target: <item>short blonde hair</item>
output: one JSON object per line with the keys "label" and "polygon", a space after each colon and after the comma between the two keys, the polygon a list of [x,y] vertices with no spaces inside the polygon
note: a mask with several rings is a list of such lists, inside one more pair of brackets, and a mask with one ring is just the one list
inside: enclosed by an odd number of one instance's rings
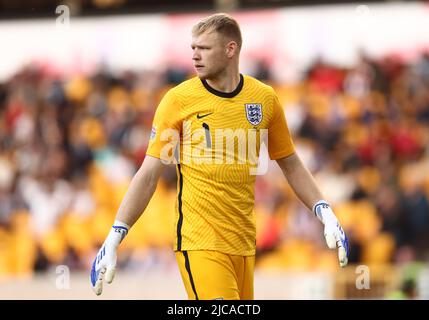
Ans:
{"label": "short blonde hair", "polygon": [[236,20],[229,15],[224,13],[217,13],[203,19],[199,23],[194,26],[192,30],[192,34],[197,36],[202,34],[206,32],[211,32],[215,31],[223,36],[232,40],[236,42],[240,49],[242,45],[242,40],[241,31],[239,25]]}

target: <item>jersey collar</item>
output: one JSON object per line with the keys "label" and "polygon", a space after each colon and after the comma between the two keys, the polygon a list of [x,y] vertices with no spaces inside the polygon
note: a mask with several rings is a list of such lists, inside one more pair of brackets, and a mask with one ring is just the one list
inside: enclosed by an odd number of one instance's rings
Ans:
{"label": "jersey collar", "polygon": [[240,75],[240,80],[238,85],[234,91],[230,92],[223,92],[215,89],[210,86],[205,79],[203,79],[201,80],[204,86],[208,91],[217,96],[224,98],[232,98],[239,94],[241,91],[243,87],[244,81],[243,75],[241,73]]}

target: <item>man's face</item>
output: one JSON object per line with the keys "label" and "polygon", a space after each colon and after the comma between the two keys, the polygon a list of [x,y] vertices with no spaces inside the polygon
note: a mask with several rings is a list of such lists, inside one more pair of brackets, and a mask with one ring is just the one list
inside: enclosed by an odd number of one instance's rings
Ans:
{"label": "man's face", "polygon": [[227,54],[225,40],[216,32],[205,32],[205,33],[193,36],[191,45],[193,52],[192,58],[197,75],[202,79],[209,79],[215,77],[225,69],[229,61]]}

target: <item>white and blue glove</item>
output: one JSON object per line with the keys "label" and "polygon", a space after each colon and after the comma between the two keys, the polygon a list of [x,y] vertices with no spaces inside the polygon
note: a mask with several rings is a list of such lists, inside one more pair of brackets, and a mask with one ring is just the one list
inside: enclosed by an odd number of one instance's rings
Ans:
{"label": "white and blue glove", "polygon": [[330,249],[334,249],[338,248],[338,254],[339,262],[341,267],[345,267],[348,263],[349,249],[348,239],[339,222],[332,210],[329,204],[326,201],[322,200],[316,203],[313,208],[313,211],[318,218],[324,225],[324,234],[327,244]]}
{"label": "white and blue glove", "polygon": [[92,288],[96,295],[101,295],[103,288],[103,279],[105,278],[106,282],[110,284],[114,280],[117,256],[116,253],[118,246],[128,233],[129,226],[126,224],[116,220],[113,225],[104,243],[98,253],[92,265],[90,277]]}

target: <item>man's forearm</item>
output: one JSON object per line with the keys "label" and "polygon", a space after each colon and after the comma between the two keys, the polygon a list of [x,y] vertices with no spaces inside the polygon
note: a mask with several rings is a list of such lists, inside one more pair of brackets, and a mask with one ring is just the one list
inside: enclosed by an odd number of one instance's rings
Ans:
{"label": "man's forearm", "polygon": [[295,154],[290,157],[280,160],[279,164],[284,174],[295,193],[302,202],[312,211],[315,203],[320,200],[324,199],[322,194],[317,186],[313,177],[311,174],[303,164],[298,156]]}
{"label": "man's forearm", "polygon": [[115,274],[117,255],[116,251],[119,245],[127,234],[129,229],[138,219],[146,208],[156,188],[157,182],[163,170],[164,166],[160,159],[146,155],[144,162],[134,176],[118,210],[114,223],[107,237],[94,260],[91,269],[90,279],[93,290],[98,296],[103,292],[103,279],[108,283],[112,282]]}
{"label": "man's forearm", "polygon": [[338,256],[341,267],[345,267],[348,262],[349,247],[347,237],[341,227],[337,218],[319,190],[312,175],[304,165],[296,153],[295,153],[287,157],[277,160],[278,163],[289,183],[297,196],[309,209],[315,213],[317,217],[324,225],[324,234],[328,247],[333,249],[338,247]]}
{"label": "man's forearm", "polygon": [[146,208],[156,188],[160,174],[160,170],[150,170],[143,162],[142,166],[133,178],[127,191],[122,201],[115,219],[127,224],[130,227],[137,221]]}

